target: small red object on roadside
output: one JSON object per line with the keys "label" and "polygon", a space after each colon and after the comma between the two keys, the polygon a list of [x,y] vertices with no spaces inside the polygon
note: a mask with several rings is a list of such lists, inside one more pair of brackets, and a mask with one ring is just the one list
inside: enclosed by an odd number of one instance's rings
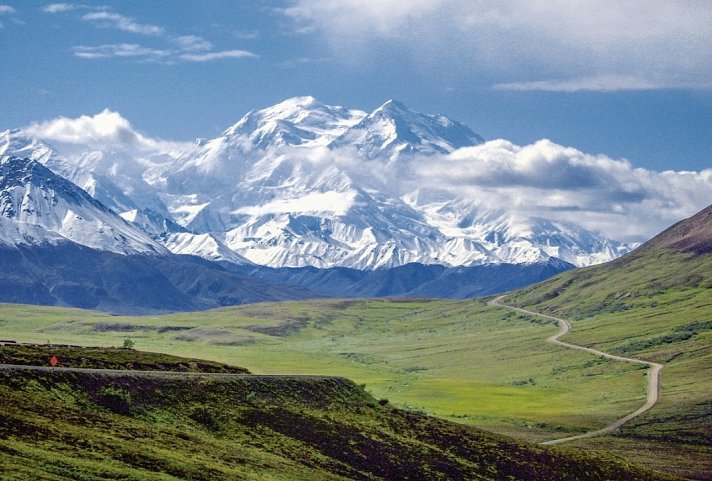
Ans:
{"label": "small red object on roadside", "polygon": [[56,356],[53,355],[49,362],[52,367],[54,367],[58,364],[58,360]]}

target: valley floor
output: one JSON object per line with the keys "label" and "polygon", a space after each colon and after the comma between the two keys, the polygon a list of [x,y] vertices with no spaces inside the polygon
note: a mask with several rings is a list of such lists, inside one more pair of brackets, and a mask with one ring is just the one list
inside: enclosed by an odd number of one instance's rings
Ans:
{"label": "valley floor", "polygon": [[[583,434],[601,428],[639,408],[646,400],[646,366],[624,363],[583,352],[568,350],[545,341],[558,331],[554,321],[477,301],[380,300],[329,300],[250,305],[195,313],[137,317],[112,316],[95,312],[12,305],[0,305],[0,327],[4,337],[25,341],[118,346],[128,337],[141,349],[201,358],[247,367],[256,374],[291,374],[343,376],[365,386],[376,398],[388,399],[393,405],[434,415],[536,443]],[[709,449],[695,440],[689,445],[659,438],[650,441],[663,445],[673,461],[661,468],[703,480]],[[593,446],[597,449],[615,448],[635,440],[640,449],[619,451],[628,459],[656,465],[645,453],[649,440],[637,436],[632,425],[619,435],[592,440],[577,440],[575,446]],[[662,380],[668,385],[677,372],[674,364]],[[697,461],[683,465],[684,453],[690,453]]]}

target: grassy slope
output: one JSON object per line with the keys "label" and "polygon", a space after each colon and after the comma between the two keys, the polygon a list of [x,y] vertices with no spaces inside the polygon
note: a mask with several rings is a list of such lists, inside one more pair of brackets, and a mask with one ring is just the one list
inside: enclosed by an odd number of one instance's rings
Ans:
{"label": "grassy slope", "polygon": [[501,309],[493,309],[479,301],[456,302],[430,301],[351,300],[262,304],[159,317],[122,318],[86,311],[0,305],[1,335],[22,340],[81,343],[88,345],[120,345],[126,336],[135,340],[139,348],[203,358],[245,366],[256,373],[339,375],[367,384],[368,391],[395,404],[536,441],[597,428],[630,411],[643,402],[645,385],[640,370],[633,366],[599,359],[586,353],[569,352],[548,344],[544,341],[557,327]]}
{"label": "grassy slope", "polygon": [[[554,480],[655,480],[672,479],[636,468],[609,456],[592,456],[581,452],[548,450],[521,444],[459,424],[380,405],[356,385],[344,379],[187,379],[147,377],[128,374],[120,376],[55,372],[51,373],[31,372],[0,373],[0,472],[3,480],[170,480],[335,480],[352,479],[435,480],[439,479]],[[113,351],[104,356],[105,361],[117,352]]]}
{"label": "grassy slope", "polygon": [[712,256],[705,252],[707,243],[698,242],[696,250],[675,248],[682,227],[687,231],[701,226],[699,222],[673,228],[630,255],[608,264],[566,273],[546,282],[509,295],[504,301],[534,310],[564,317],[572,321],[573,330],[566,340],[606,351],[664,363],[661,403],[654,410],[623,428],[621,438],[585,441],[581,445],[597,447],[622,449],[653,465],[668,467],[673,463],[682,472],[701,479],[712,479],[712,402],[710,398],[712,387]]}

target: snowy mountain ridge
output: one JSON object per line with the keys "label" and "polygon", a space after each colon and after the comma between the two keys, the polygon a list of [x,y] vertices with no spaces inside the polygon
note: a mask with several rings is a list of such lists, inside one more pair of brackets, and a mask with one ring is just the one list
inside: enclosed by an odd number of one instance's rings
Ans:
{"label": "snowy mountain ridge", "polygon": [[[468,266],[505,263],[535,263],[557,258],[581,267],[612,259],[630,250],[629,246],[604,238],[577,226],[548,219],[519,219],[503,206],[495,209],[481,204],[476,198],[460,197],[428,185],[414,185],[405,182],[419,161],[481,144],[484,140],[468,127],[443,115],[427,115],[414,112],[392,99],[370,113],[321,103],[312,97],[294,97],[266,109],[250,111],[215,139],[203,140],[181,152],[132,153],[75,144],[69,153],[54,151],[48,143],[17,130],[0,133],[0,154],[20,155],[37,161],[77,184],[130,223],[143,236],[133,248],[160,249],[243,265],[255,264],[273,267],[347,267],[366,270],[394,267],[410,263]],[[45,227],[62,235],[73,230],[55,223]],[[112,250],[110,245],[95,241],[99,248]],[[114,252],[129,252],[129,248],[117,247]]]}
{"label": "snowy mountain ridge", "polygon": [[123,254],[146,254],[159,255],[167,253],[165,247],[128,223],[71,182],[59,176],[44,166],[39,161],[16,157],[2,156],[0,160],[0,216],[13,221],[19,225],[10,227],[6,221],[3,225],[9,229],[23,231],[34,225],[32,232],[40,232],[36,227],[52,233],[51,238],[56,241],[57,235],[92,248]]}

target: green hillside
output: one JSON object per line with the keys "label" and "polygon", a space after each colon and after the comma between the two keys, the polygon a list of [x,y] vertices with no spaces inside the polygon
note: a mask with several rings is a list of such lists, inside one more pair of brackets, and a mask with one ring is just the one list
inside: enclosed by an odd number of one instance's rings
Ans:
{"label": "green hillside", "polygon": [[712,343],[712,205],[691,218],[677,224],[626,256],[607,264],[568,272],[543,283],[506,296],[503,302],[562,317],[572,321],[573,330],[566,338],[567,342],[593,347],[607,352],[631,356],[664,364],[661,403],[649,413],[623,427],[620,438],[582,442],[581,445],[622,449],[636,452],[652,465],[668,465],[670,456],[676,454],[679,464],[688,465],[699,479],[712,479]]}
{"label": "green hillside", "polygon": [[0,330],[5,337],[22,341],[70,343],[88,345],[120,346],[126,337],[135,341],[138,348],[244,366],[257,374],[307,374],[342,376],[364,385],[377,398],[387,398],[396,406],[421,411],[536,442],[597,429],[637,408],[645,398],[645,384],[636,366],[601,359],[586,353],[573,353],[547,343],[545,339],[558,330],[553,323],[490,306],[484,301],[377,300],[328,300],[248,305],[196,313],[184,313],[167,316],[124,317],[89,311],[0,304]]}
{"label": "green hillside", "polygon": [[[546,450],[421,414],[397,410],[369,396],[363,389],[343,378],[320,378],[233,376],[221,373],[198,376],[160,372],[133,373],[0,371],[0,474],[4,481],[23,480],[251,480],[465,480],[653,480],[673,479],[632,466],[609,456],[595,456],[575,451]],[[113,350],[101,355],[104,363],[117,352]],[[84,355],[90,363],[97,349]],[[49,349],[40,347],[39,358]],[[135,357],[151,357],[136,352]]]}

